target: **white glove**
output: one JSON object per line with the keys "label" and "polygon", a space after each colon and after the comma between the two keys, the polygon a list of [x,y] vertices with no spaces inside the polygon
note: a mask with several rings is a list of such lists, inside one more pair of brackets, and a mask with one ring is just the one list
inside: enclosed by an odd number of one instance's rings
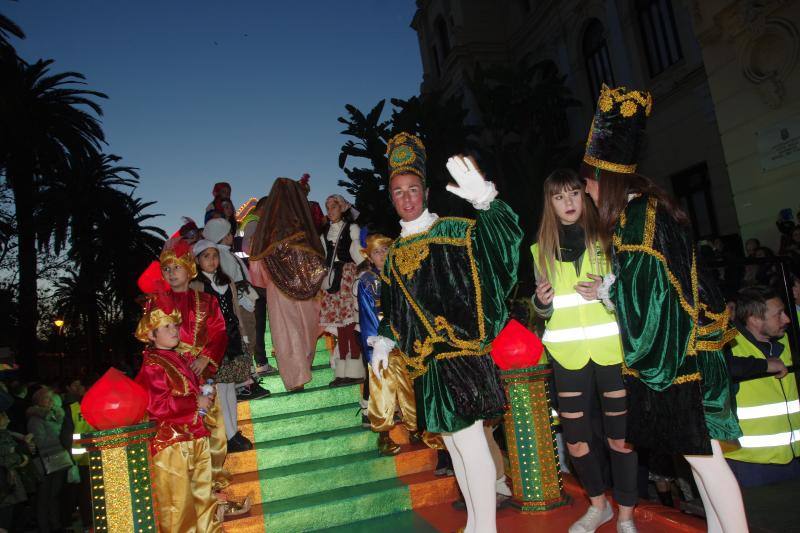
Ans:
{"label": "white glove", "polygon": [[613,303],[610,298],[609,292],[611,287],[616,280],[614,273],[609,273],[604,276],[601,284],[598,289],[597,293],[597,297],[601,300],[606,308],[610,311],[614,311],[615,307]]}
{"label": "white glove", "polygon": [[486,181],[472,158],[457,155],[448,159],[446,166],[457,185],[447,184],[446,189],[450,192],[468,201],[477,209],[486,210],[498,194],[493,183]]}
{"label": "white glove", "polygon": [[389,360],[389,354],[396,344],[389,339],[379,336],[369,336],[366,343],[373,348],[373,350],[370,363],[373,374],[378,380],[382,379],[381,371],[388,368]]}

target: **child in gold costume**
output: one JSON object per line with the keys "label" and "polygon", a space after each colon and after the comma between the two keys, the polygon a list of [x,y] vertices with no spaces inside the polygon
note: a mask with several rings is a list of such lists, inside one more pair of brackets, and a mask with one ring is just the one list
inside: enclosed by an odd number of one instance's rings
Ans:
{"label": "child in gold costume", "polygon": [[136,338],[149,344],[143,354],[143,364],[135,380],[148,391],[149,398],[147,410],[150,420],[157,423],[157,433],[150,443],[153,460],[152,474],[159,529],[162,533],[211,532],[223,532],[222,526],[217,517],[217,500],[212,491],[212,471],[209,432],[204,423],[203,414],[213,406],[213,389],[203,394],[198,376],[190,369],[194,356],[188,357],[175,351],[180,342],[181,314],[170,297],[163,293],[157,297],[150,297],[136,331]]}
{"label": "child in gold costume", "polygon": [[[427,435],[422,438],[418,432],[416,406],[413,384],[403,361],[397,352],[390,354],[388,368],[384,371],[383,379],[368,379],[369,392],[368,413],[371,429],[379,434],[378,445],[379,451],[384,455],[394,455],[400,452],[400,445],[392,440],[389,432],[395,425],[395,413],[398,407],[401,414],[401,423],[410,433],[412,442],[423,440],[431,447],[437,448],[436,440]],[[359,323],[362,340],[376,334],[378,325],[382,317],[380,309],[380,273],[383,269],[388,249],[392,242],[391,238],[378,234],[371,234],[363,241],[361,253],[369,261],[369,268],[360,273],[356,284],[359,314]],[[368,362],[373,349],[364,343],[364,353]]]}

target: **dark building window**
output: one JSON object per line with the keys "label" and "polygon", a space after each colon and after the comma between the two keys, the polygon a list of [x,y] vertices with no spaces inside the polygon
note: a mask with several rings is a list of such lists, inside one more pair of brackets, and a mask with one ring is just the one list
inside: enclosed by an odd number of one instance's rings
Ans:
{"label": "dark building window", "polygon": [[598,97],[602,83],[605,83],[610,86],[614,86],[615,84],[612,68],[603,25],[596,19],[592,19],[589,23],[585,31],[583,39],[583,52],[587,69],[589,86],[594,100]]}
{"label": "dark building window", "polygon": [[445,61],[450,51],[450,45],[447,27],[443,18],[439,16],[434,23],[437,42],[442,53],[442,61]]}
{"label": "dark building window", "polygon": [[636,0],[636,7],[641,33],[648,64],[650,77],[656,76],[678,61],[683,57],[678,36],[674,15],[670,0]]}
{"label": "dark building window", "polygon": [[671,177],[673,190],[682,207],[690,217],[695,239],[701,239],[713,236],[718,234],[718,224],[712,198],[707,166],[704,162],[677,173]]}
{"label": "dark building window", "polygon": [[[557,145],[569,138],[569,126],[562,96],[551,91],[544,91],[544,96],[547,104],[541,107],[535,119],[536,123],[545,126],[542,133],[549,144]],[[557,86],[562,83],[562,77],[559,72],[557,65],[552,60],[547,60],[536,65],[540,72],[537,82],[545,86]]]}
{"label": "dark building window", "polygon": [[440,61],[437,49],[434,44],[431,48],[431,54],[433,58],[435,69],[436,74],[437,78],[441,78],[441,68]]}

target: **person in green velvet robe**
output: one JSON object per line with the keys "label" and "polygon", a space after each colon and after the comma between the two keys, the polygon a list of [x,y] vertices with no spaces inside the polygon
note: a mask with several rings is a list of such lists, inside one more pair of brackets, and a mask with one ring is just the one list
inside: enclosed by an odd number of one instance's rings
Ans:
{"label": "person in green velvet robe", "polygon": [[623,346],[625,374],[629,400],[627,442],[652,454],[682,454],[689,462],[705,508],[709,531],[748,531],[739,487],[722,454],[719,441],[737,439],[741,434],[735,412],[723,348],[735,335],[718,289],[711,282],[699,278],[689,220],[676,201],[650,180],[636,173],[639,146],[647,117],[652,107],[652,97],[648,92],[602,87],[581,170],[587,192],[597,205],[608,251],[612,256],[612,275],[607,276],[598,294],[617,312]]}
{"label": "person in green velvet robe", "polygon": [[478,212],[475,219],[437,216],[426,209],[425,152],[422,142],[412,134],[400,133],[389,142],[389,190],[393,204],[401,220],[401,235],[390,247],[382,275],[381,304],[384,315],[376,336],[367,340],[373,348],[371,367],[378,380],[387,363],[391,349],[402,358],[413,381],[417,405],[418,427],[442,434],[468,509],[467,533],[495,531],[495,469],[483,429],[483,420],[497,417],[504,413],[506,401],[497,370],[490,354],[490,343],[505,325],[508,315],[505,299],[516,282],[521,235],[516,216],[505,203],[496,199],[497,191],[491,182],[486,181],[471,159],[455,156],[448,160],[447,168],[457,185],[447,185],[449,191],[471,202]]}

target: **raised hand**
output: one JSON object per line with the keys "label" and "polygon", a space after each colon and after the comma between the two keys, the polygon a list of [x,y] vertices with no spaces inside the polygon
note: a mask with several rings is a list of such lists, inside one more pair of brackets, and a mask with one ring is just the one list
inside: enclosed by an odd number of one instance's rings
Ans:
{"label": "raised hand", "polygon": [[478,209],[487,209],[492,200],[496,197],[497,193],[493,183],[487,181],[477,166],[473,158],[457,155],[449,158],[446,164],[448,171],[457,185],[449,184],[445,188],[450,192],[470,202]]}

